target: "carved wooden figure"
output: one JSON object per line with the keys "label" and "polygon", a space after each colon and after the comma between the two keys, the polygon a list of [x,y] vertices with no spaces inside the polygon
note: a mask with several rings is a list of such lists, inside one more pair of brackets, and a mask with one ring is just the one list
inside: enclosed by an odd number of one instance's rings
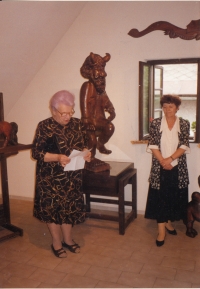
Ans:
{"label": "carved wooden figure", "polygon": [[187,219],[186,228],[187,226],[186,235],[189,237],[193,238],[198,234],[196,230],[193,227],[194,222],[195,220],[199,222],[200,222],[200,193],[198,192],[193,192],[192,195],[192,200],[188,203],[187,212]]}
{"label": "carved wooden figure", "polygon": [[[81,118],[85,126],[89,140],[89,148],[92,148],[91,152],[92,154],[92,161],[86,165],[92,170],[96,170],[100,171],[108,168],[107,166],[103,168],[103,162],[95,158],[96,150],[97,148],[100,153],[106,154],[110,154],[112,150],[108,150],[105,145],[113,134],[115,129],[112,121],[115,117],[115,111],[114,107],[109,98],[105,90],[106,85],[106,81],[105,79],[107,75],[105,71],[105,67],[106,63],[110,60],[110,54],[106,53],[106,56],[102,57],[97,54],[91,53],[85,60],[80,70],[81,74],[84,78],[88,79],[88,81],[84,82],[81,88],[80,93],[80,100]],[[109,115],[106,119],[106,111]]]}
{"label": "carved wooden figure", "polygon": [[186,27],[188,28],[184,29],[180,28],[168,22],[164,21],[159,21],[152,24],[142,31],[140,32],[136,29],[131,29],[128,34],[129,35],[135,38],[141,37],[153,31],[160,30],[164,31],[164,35],[169,35],[170,38],[176,38],[178,37],[184,40],[191,40],[193,39],[200,40],[200,19],[198,20],[192,20]]}
{"label": "carved wooden figure", "polygon": [[2,148],[3,148],[10,144],[13,145],[17,145],[18,143],[17,135],[18,129],[18,125],[14,122],[9,123],[5,121],[0,121],[0,135],[4,137],[4,140]]}

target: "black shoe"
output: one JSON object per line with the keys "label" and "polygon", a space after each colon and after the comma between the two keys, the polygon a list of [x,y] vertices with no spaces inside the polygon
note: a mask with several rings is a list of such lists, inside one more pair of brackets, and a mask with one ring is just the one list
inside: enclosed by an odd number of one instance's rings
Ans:
{"label": "black shoe", "polygon": [[159,248],[160,247],[163,245],[164,245],[164,241],[165,240],[161,241],[156,240],[156,244]]}
{"label": "black shoe", "polygon": [[51,245],[51,248],[55,256],[59,258],[66,258],[67,256],[66,255],[62,256],[60,256],[64,253],[66,253],[66,251],[62,248],[61,248],[57,250],[54,249],[53,245]]}
{"label": "black shoe", "polygon": [[166,228],[167,232],[172,235],[177,235],[177,231],[174,229],[175,230],[170,230]]}
{"label": "black shoe", "polygon": [[74,244],[73,245],[69,245],[64,242],[63,240],[62,245],[62,246],[67,248],[73,253],[79,253],[80,252],[79,248],[80,250],[80,246],[76,243],[75,243],[73,239]]}

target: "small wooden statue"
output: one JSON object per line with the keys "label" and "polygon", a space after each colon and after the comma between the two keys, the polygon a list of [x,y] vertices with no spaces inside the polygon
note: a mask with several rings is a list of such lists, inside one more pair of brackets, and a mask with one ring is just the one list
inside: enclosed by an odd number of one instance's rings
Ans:
{"label": "small wooden statue", "polygon": [[0,132],[1,140],[3,136],[3,145],[0,149],[3,148],[4,148],[8,145],[17,145],[18,143],[17,135],[18,129],[18,125],[14,122],[9,123],[5,121],[0,121]]}
{"label": "small wooden statue", "polygon": [[[200,193],[198,192],[193,192],[192,195],[192,199],[188,204],[187,211],[187,215],[186,228],[187,226],[186,235],[189,237],[193,238],[198,234],[196,230],[193,227],[194,222],[195,220],[199,222],[200,222]],[[200,187],[200,175],[198,178],[198,183]]]}
{"label": "small wooden statue", "polygon": [[[89,147],[91,150],[92,158],[91,162],[86,164],[86,169],[97,172],[102,171],[109,169],[109,165],[95,158],[96,150],[97,148],[101,154],[109,154],[113,151],[107,149],[105,145],[113,134],[115,128],[112,121],[115,117],[115,111],[114,107],[109,98],[105,90],[106,84],[105,79],[107,75],[105,69],[106,64],[110,59],[110,54],[106,53],[106,56],[102,57],[97,54],[91,53],[85,60],[80,70],[81,74],[84,78],[88,79],[88,81],[84,82],[81,88],[80,93],[80,100],[81,118],[84,124],[86,129],[89,142]],[[109,117],[106,117],[106,113],[108,113]]]}

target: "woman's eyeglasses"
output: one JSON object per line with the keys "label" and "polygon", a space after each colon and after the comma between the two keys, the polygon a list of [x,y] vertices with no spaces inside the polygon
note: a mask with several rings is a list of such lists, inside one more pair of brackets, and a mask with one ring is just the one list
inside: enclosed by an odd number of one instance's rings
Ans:
{"label": "woman's eyeglasses", "polygon": [[72,111],[68,113],[66,112],[60,113],[62,112],[59,112],[54,106],[54,108],[61,116],[62,117],[68,116],[67,115],[71,117],[75,112],[73,108]]}

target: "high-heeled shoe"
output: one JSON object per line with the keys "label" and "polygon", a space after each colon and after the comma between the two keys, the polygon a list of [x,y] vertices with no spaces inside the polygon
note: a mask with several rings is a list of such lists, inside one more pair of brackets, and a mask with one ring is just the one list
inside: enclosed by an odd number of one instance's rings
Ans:
{"label": "high-heeled shoe", "polygon": [[166,228],[167,232],[172,235],[177,235],[177,231],[174,229],[175,230],[170,230]]}
{"label": "high-heeled shoe", "polygon": [[160,247],[164,245],[164,240],[162,241],[158,241],[156,238],[156,244],[159,248]]}

